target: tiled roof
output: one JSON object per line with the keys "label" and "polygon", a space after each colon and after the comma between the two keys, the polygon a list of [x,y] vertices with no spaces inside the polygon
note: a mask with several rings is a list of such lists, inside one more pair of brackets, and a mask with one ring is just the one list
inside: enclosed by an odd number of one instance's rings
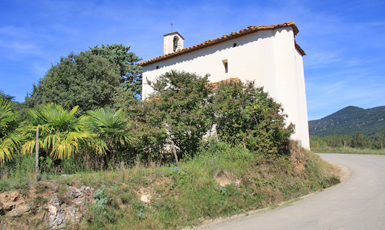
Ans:
{"label": "tiled roof", "polygon": [[[253,25],[249,26],[245,29],[241,29],[241,30],[237,32],[233,32],[227,35],[223,35],[222,37],[218,37],[212,40],[206,40],[206,41],[190,47],[185,48],[176,52],[167,54],[139,63],[140,66],[144,66],[163,60],[167,59],[184,54],[190,52],[207,47],[212,45],[226,41],[239,37],[252,33],[254,33],[263,30],[271,30],[286,27],[292,27],[295,35],[299,32],[297,27],[293,21],[282,23],[283,24],[265,25],[257,26]],[[294,41],[297,49],[302,55],[306,55],[300,46]]]}

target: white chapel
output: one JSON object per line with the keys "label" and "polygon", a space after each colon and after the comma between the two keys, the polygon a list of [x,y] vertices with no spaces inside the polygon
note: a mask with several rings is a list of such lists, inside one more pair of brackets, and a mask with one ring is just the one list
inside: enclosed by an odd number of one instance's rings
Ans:
{"label": "white chapel", "polygon": [[263,86],[265,91],[279,103],[283,104],[284,112],[288,115],[287,122],[295,124],[295,133],[290,137],[298,142],[305,148],[310,150],[306,99],[303,60],[305,53],[295,41],[295,37],[299,31],[296,25],[292,22],[272,25],[252,26],[240,30],[190,47],[184,48],[184,39],[177,31],[164,35],[164,55],[139,63],[143,67],[142,100],[146,99],[152,90],[145,79],[152,81],[158,76],[172,70],[191,72],[203,76],[210,73],[209,82],[217,82],[233,78],[237,78],[243,81],[255,81],[256,86]]}

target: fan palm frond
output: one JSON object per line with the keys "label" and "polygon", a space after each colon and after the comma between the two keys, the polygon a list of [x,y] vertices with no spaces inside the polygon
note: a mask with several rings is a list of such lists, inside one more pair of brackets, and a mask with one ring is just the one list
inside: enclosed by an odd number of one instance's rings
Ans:
{"label": "fan palm frond", "polygon": [[122,147],[131,144],[133,138],[131,132],[131,124],[125,117],[122,110],[117,111],[109,108],[102,108],[92,111],[88,111],[81,119],[83,125],[88,128],[88,131],[97,135],[99,139],[98,144],[103,147],[107,151],[111,151],[117,147],[117,145]]}
{"label": "fan palm frond", "polygon": [[103,147],[96,148],[93,142],[97,135],[82,130],[83,128],[78,118],[74,117],[78,107],[78,105],[69,112],[56,104],[48,104],[38,108],[28,111],[28,118],[31,125],[23,127],[20,130],[27,138],[22,147],[22,154],[34,152],[36,133],[36,128],[39,127],[39,146],[47,152],[51,154],[54,158],[59,159],[67,158],[76,153],[79,152],[82,146],[90,146],[97,149],[98,152],[102,152]]}
{"label": "fan palm frond", "polygon": [[17,124],[18,113],[15,113],[13,109],[14,105],[11,101],[4,97],[0,97],[0,166],[7,160],[11,160],[14,153],[17,149],[20,144],[21,136],[16,130],[18,123]]}
{"label": "fan palm frond", "polygon": [[21,139],[22,139],[21,135],[15,131],[14,132],[8,133],[8,134],[5,138],[1,139],[0,140],[0,165],[1,165],[7,160],[12,160],[14,152],[16,152],[21,143]]}

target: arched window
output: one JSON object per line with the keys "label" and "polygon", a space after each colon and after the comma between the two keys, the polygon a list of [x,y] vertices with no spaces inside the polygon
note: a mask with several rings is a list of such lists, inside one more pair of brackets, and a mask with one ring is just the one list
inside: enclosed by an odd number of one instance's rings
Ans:
{"label": "arched window", "polygon": [[174,36],[173,41],[173,52],[176,52],[178,47],[179,38],[176,36]]}

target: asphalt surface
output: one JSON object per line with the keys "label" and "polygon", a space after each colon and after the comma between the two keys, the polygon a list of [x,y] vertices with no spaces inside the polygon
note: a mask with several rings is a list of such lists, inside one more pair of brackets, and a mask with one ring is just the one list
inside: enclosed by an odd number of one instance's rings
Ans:
{"label": "asphalt surface", "polygon": [[213,229],[230,230],[238,229],[241,230],[255,229],[268,230],[272,229],[303,230],[309,230],[313,229],[320,230],[354,230],[358,229],[369,230],[385,230],[385,156],[367,155],[333,154],[319,154],[324,160],[340,165],[344,168],[346,173],[343,182],[337,185],[318,193],[307,196],[297,202],[272,210],[247,216],[239,217],[212,223],[208,225],[202,226],[196,229],[215,230]]}

